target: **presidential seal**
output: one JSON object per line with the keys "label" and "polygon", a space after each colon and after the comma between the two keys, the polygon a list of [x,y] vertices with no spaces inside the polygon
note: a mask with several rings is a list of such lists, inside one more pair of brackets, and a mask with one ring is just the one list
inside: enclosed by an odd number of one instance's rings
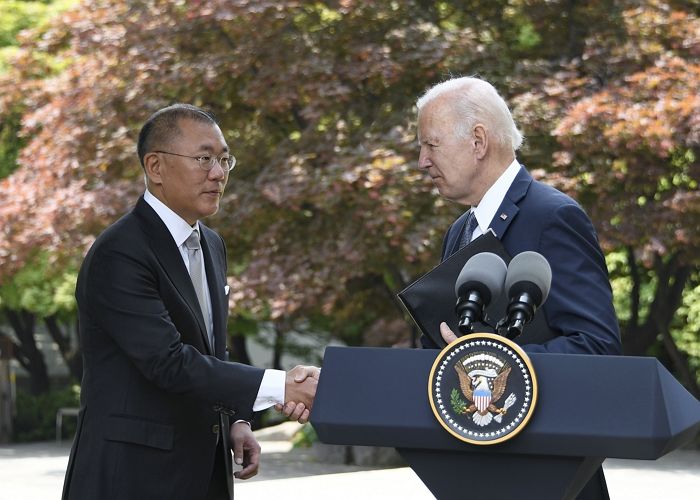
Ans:
{"label": "presidential seal", "polygon": [[525,427],[533,412],[537,397],[537,381],[529,357],[518,345],[506,338],[495,334],[481,333],[461,337],[443,349],[433,364],[429,380],[429,399],[434,414],[440,424],[452,435],[463,441],[479,445],[489,445],[505,441],[515,436]]}

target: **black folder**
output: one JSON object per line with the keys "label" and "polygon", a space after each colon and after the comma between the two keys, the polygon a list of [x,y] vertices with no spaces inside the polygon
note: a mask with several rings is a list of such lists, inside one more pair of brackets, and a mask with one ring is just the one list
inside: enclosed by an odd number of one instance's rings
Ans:
{"label": "black folder", "polygon": [[[456,298],[454,289],[456,280],[466,262],[474,255],[484,252],[490,252],[499,256],[508,264],[511,258],[498,238],[490,230],[459,250],[437,266],[399,292],[398,296],[406,309],[423,334],[429,337],[438,346],[442,347],[446,345],[440,334],[439,325],[442,321],[446,322],[454,332],[458,332],[458,319],[455,312]],[[487,309],[487,317],[485,323],[476,325],[475,332],[493,332],[495,324],[505,312],[506,298],[502,295],[492,298],[491,304]]]}

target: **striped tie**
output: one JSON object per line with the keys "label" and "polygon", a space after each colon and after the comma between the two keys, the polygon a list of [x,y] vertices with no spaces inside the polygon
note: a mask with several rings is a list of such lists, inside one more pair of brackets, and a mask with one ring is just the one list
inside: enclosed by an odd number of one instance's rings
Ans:
{"label": "striped tie", "polygon": [[470,210],[465,226],[465,228],[461,239],[459,248],[461,249],[470,243],[475,229],[476,229],[478,223],[475,214],[473,210]]}

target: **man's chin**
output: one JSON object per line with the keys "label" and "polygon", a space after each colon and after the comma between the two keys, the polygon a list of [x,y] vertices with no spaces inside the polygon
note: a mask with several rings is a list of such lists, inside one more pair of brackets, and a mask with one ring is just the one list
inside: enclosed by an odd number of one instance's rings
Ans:
{"label": "man's chin", "polygon": [[219,209],[219,204],[218,202],[215,204],[207,205],[207,207],[200,211],[200,218],[205,218],[213,215],[217,213]]}
{"label": "man's chin", "polygon": [[457,195],[451,193],[447,190],[436,186],[441,197],[449,201],[462,205],[469,205],[469,203],[465,201]]}

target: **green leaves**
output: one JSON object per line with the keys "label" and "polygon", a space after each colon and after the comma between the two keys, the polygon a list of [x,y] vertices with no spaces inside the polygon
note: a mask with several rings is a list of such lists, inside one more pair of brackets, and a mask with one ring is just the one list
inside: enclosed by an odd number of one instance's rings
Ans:
{"label": "green leaves", "polygon": [[14,310],[24,310],[36,314],[40,317],[46,317],[54,314],[65,315],[75,312],[76,306],[74,293],[77,276],[77,271],[70,267],[55,266],[47,252],[39,252],[10,280],[0,286],[0,306]]}
{"label": "green leaves", "polygon": [[451,401],[450,399],[451,406],[454,412],[458,414],[462,414],[466,413],[467,409],[466,403],[460,396],[459,391],[454,387],[451,392]]}
{"label": "green leaves", "polygon": [[[70,272],[50,278],[51,287],[25,274],[35,265],[47,271],[75,268],[95,236],[129,208],[143,189],[142,173],[134,152],[139,126],[152,111],[178,100],[203,105],[215,111],[239,164],[230,179],[220,212],[208,221],[224,236],[229,250],[232,313],[240,318],[231,328],[253,334],[259,321],[282,320],[329,331],[351,342],[387,345],[411,333],[393,299],[397,291],[437,263],[443,233],[462,208],[439,198],[429,178],[417,166],[414,101],[429,86],[450,75],[479,74],[491,80],[511,104],[528,141],[518,158],[540,177],[575,196],[592,217],[605,250],[633,247],[640,262],[650,265],[654,256],[678,251],[680,258],[696,266],[700,255],[699,128],[698,18],[690,8],[654,0],[638,6],[604,0],[585,2],[507,1],[373,2],[264,1],[138,2],[107,0],[80,4],[17,40],[16,58],[0,81],[0,259],[0,284],[17,279],[28,292],[3,292],[2,298],[46,312],[71,309]],[[631,269],[622,265],[616,291],[632,293]],[[38,248],[50,264],[35,263]],[[644,284],[642,298],[654,292]]]}

